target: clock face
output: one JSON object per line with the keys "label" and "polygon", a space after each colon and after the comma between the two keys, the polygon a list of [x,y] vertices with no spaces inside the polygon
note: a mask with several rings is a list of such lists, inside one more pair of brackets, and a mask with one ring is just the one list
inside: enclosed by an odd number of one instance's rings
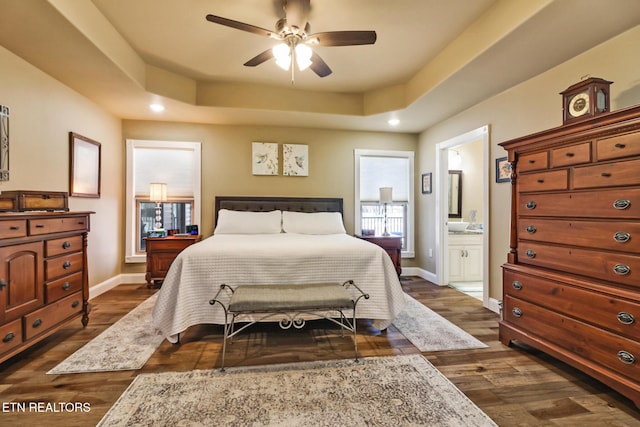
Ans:
{"label": "clock face", "polygon": [[577,93],[569,102],[568,107],[569,114],[573,117],[577,117],[581,116],[585,114],[589,111],[589,97],[587,92]]}

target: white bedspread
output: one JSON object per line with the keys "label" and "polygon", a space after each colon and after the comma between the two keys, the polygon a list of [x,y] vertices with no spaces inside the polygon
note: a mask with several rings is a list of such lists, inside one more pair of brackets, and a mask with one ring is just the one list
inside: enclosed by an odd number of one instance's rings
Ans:
{"label": "white bedspread", "polygon": [[153,323],[170,342],[176,342],[178,334],[196,324],[224,324],[224,312],[219,305],[210,305],[209,300],[213,299],[222,283],[232,286],[252,284],[298,284],[354,281],[357,286],[370,296],[369,300],[361,299],[357,306],[357,317],[372,319],[376,328],[385,329],[401,311],[405,303],[404,296],[395,268],[384,250],[378,246],[346,234],[312,235],[282,233],[259,235],[214,235],[182,251],[172,264],[160,290],[153,314]]}

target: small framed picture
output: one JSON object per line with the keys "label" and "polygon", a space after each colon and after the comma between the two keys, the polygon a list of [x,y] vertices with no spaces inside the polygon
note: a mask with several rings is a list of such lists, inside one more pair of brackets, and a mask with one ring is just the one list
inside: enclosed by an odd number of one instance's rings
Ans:
{"label": "small framed picture", "polygon": [[496,183],[505,182],[510,182],[511,178],[511,163],[507,161],[507,157],[504,157],[496,159]]}
{"label": "small framed picture", "polygon": [[422,174],[422,194],[428,194],[432,193],[432,173],[426,173]]}

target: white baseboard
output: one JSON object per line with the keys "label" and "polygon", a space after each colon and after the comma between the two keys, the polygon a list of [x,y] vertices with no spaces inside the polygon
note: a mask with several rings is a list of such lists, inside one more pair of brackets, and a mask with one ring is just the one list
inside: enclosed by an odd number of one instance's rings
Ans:
{"label": "white baseboard", "polygon": [[418,267],[402,267],[402,275],[407,276],[417,276],[433,283],[436,284],[437,277],[435,274],[425,270]]}
{"label": "white baseboard", "polygon": [[135,273],[133,274],[121,274],[93,286],[89,287],[89,300],[98,296],[116,287],[121,284],[126,283],[146,283],[144,273]]}

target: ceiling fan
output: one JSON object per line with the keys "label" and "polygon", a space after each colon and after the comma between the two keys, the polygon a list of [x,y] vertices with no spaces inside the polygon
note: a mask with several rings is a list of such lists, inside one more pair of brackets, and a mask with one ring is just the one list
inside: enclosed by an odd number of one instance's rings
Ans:
{"label": "ceiling fan", "polygon": [[293,81],[293,63],[297,64],[300,71],[310,67],[319,77],[326,77],[333,72],[319,55],[312,50],[311,46],[345,46],[375,44],[377,36],[375,31],[333,31],[310,34],[310,25],[307,19],[310,9],[310,0],[282,0],[282,6],[285,16],[276,22],[275,31],[271,31],[263,28],[211,14],[207,15],[206,19],[210,22],[272,38],[281,42],[277,45],[259,54],[243,64],[252,68],[274,58],[279,66],[284,69],[291,68]]}

